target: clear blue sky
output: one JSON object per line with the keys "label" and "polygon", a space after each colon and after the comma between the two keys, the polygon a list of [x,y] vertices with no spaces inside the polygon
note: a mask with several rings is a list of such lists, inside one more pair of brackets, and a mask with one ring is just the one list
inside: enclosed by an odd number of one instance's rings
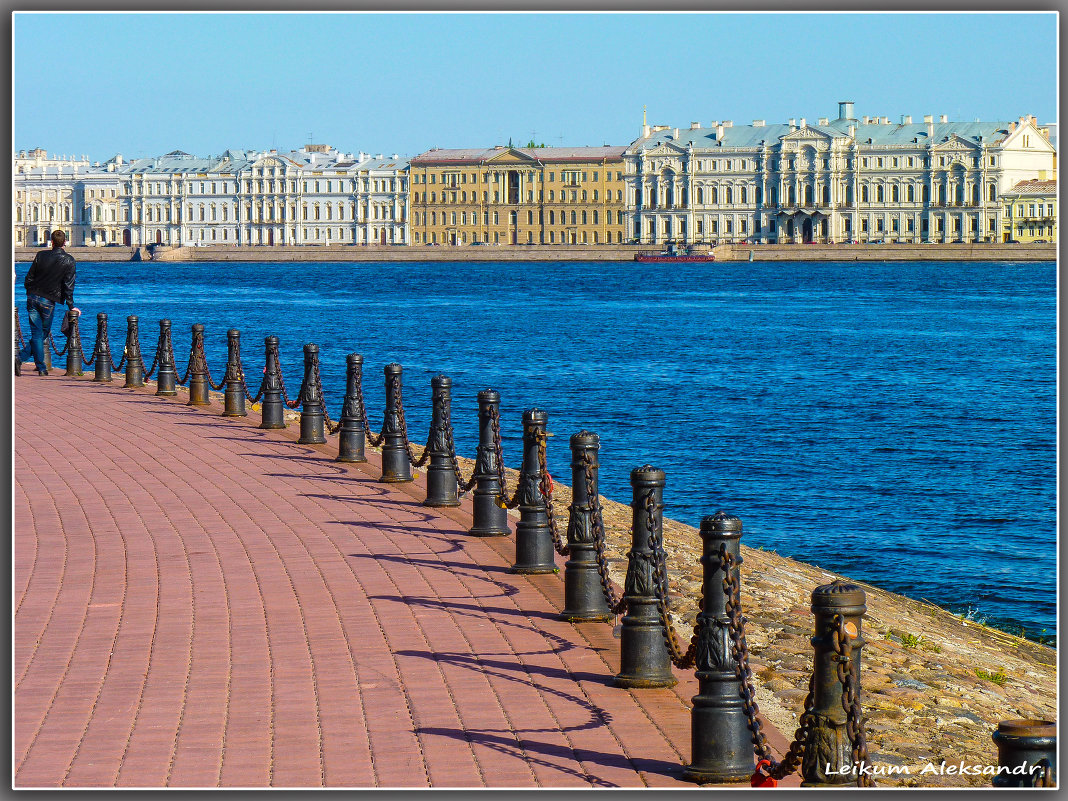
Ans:
{"label": "clear blue sky", "polygon": [[476,147],[535,139],[548,145],[626,145],[638,135],[645,104],[650,123],[686,127],[691,121],[782,122],[791,117],[836,117],[839,100],[853,100],[856,116],[949,115],[951,119],[1006,120],[1031,112],[1042,122],[1056,122],[1056,18],[1054,14],[783,14],[668,13],[580,14],[291,14],[15,13],[13,20],[14,147],[106,159],[120,151],[128,158],[161,154],[177,148],[198,155],[218,154],[227,148],[299,148],[310,139],[346,150],[411,156],[433,147]]}

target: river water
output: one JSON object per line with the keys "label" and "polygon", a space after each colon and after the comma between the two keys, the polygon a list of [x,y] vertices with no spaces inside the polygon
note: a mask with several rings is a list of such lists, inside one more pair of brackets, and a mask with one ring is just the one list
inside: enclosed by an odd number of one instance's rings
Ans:
{"label": "river water", "polygon": [[[702,516],[723,509],[743,518],[746,544],[759,546],[1049,642],[1055,639],[1056,563],[1056,264],[914,262],[646,264],[628,263],[145,263],[79,263],[76,299],[83,313],[83,344],[91,352],[97,311],[109,313],[113,353],[120,356],[127,314],[141,317],[141,346],[150,363],[161,317],[173,320],[179,374],[184,372],[191,323],[204,323],[209,364],[217,382],[225,370],[227,328],[239,328],[249,378],[262,372],[264,336],[280,336],[283,369],[292,394],[301,383],[303,343],[320,345],[325,395],[333,418],[340,414],[347,352],[365,356],[365,395],[373,429],[381,424],[384,393],[382,366],[395,360],[404,366],[405,405],[412,439],[422,445],[430,419],[430,377],[440,372],[453,378],[453,413],[459,454],[473,457],[477,440],[477,391],[490,387],[500,390],[505,462],[519,467],[522,411],[536,406],[549,413],[549,468],[558,480],[570,481],[568,437],[583,428],[601,435],[601,490],[614,500],[630,501],[630,469],[648,463],[667,471],[666,515],[696,526]],[[26,327],[22,281],[28,265],[17,264],[16,299]]]}

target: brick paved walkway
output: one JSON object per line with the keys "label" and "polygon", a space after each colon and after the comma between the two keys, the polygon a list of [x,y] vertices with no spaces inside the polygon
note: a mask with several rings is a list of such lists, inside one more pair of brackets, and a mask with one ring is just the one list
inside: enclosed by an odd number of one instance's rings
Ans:
{"label": "brick paved walkway", "polygon": [[[469,538],[470,504],[445,512],[420,506],[426,486],[377,484],[379,461],[357,466],[335,464],[336,440],[321,448],[296,444],[296,431],[260,431],[257,418],[235,419],[151,395],[155,387],[128,391],[118,373],[114,384],[31,374],[15,379],[13,768],[16,787],[94,786],[693,787],[678,778],[689,755],[689,699],[697,689],[691,672],[672,690],[623,691],[608,684],[618,667],[618,643],[607,624],[570,625],[555,619],[563,595],[560,576],[512,576],[512,538]],[[777,751],[785,744],[777,731],[770,734]]]}

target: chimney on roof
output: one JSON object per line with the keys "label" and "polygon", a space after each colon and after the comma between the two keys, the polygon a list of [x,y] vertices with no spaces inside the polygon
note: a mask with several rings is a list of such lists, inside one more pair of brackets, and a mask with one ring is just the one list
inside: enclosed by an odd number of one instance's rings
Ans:
{"label": "chimney on roof", "polygon": [[828,125],[828,118],[819,118],[817,123],[821,126],[825,126]]}
{"label": "chimney on roof", "polygon": [[719,123],[715,124],[716,133],[716,137],[717,141],[722,140],[724,135],[724,126]]}
{"label": "chimney on roof", "polygon": [[903,115],[902,120],[902,124],[911,125],[913,121],[911,115]]}
{"label": "chimney on roof", "polygon": [[680,128],[676,127],[673,130],[673,139],[678,141],[679,137],[679,129]]}
{"label": "chimney on roof", "polygon": [[854,119],[853,114],[853,101],[839,101],[839,111],[838,120],[849,120]]}
{"label": "chimney on roof", "polygon": [[690,130],[695,130],[700,128],[700,123],[697,121],[691,121],[690,126]]}
{"label": "chimney on roof", "polygon": [[869,123],[869,117],[868,115],[864,115],[862,119],[862,123],[866,125],[867,124]]}
{"label": "chimney on roof", "polygon": [[848,129],[848,134],[850,138],[855,138],[857,127],[854,121],[849,124]]}
{"label": "chimney on roof", "polygon": [[762,120],[754,120],[753,123],[753,127],[764,127],[765,125],[765,120],[761,119]]}
{"label": "chimney on roof", "polygon": [[806,126],[806,118],[800,118],[799,125],[800,128],[805,128]]}
{"label": "chimney on roof", "polygon": [[946,114],[942,114],[939,119],[940,123],[946,123],[948,122],[948,118]]}
{"label": "chimney on roof", "polygon": [[1009,131],[1010,133],[1014,132],[1016,126],[1016,122],[1010,122],[1009,125]]}
{"label": "chimney on roof", "polygon": [[733,122],[731,120],[727,120],[723,122],[724,128],[728,128],[733,126]]}
{"label": "chimney on roof", "polygon": [[796,127],[796,118],[790,118],[788,122],[791,129],[797,128]]}

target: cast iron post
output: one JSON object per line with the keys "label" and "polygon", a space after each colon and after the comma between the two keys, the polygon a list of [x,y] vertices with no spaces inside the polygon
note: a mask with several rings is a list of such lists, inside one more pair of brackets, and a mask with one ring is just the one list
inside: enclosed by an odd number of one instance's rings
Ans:
{"label": "cast iron post", "polygon": [[1057,768],[1056,722],[1028,719],[1001,721],[992,737],[998,749],[998,763],[1000,771],[992,780],[993,785],[1000,788],[1023,787],[1056,787]]}
{"label": "cast iron post", "polygon": [[834,647],[839,633],[834,619],[841,615],[851,644],[850,659],[855,679],[855,692],[860,695],[860,658],[864,642],[861,631],[862,618],[866,610],[865,593],[859,586],[839,579],[828,584],[819,586],[812,591],[811,606],[814,615],[813,698],[812,726],[804,751],[801,768],[803,786],[838,785],[855,784],[861,767],[853,763],[851,742],[847,730],[847,715],[843,705],[844,686],[839,679],[837,668],[840,658]]}
{"label": "cast iron post", "polygon": [[431,378],[432,392],[432,413],[429,463],[427,469],[427,497],[423,505],[434,507],[454,507],[459,505],[458,494],[458,481],[447,443],[446,418],[451,416],[451,378],[440,374]]}
{"label": "cast iron post", "polygon": [[[572,502],[570,506],[567,533],[569,556],[564,568],[564,609],[560,614],[560,618],[573,622],[596,621],[610,621],[612,617],[601,585],[597,559],[595,505],[598,491],[599,447],[599,436],[584,430],[571,436]],[[589,488],[585,466],[588,461],[590,472]]]}
{"label": "cast iron post", "polygon": [[519,479],[519,506],[520,518],[516,526],[516,561],[511,569],[513,573],[528,574],[538,574],[556,572],[554,549],[549,527],[545,496],[542,491],[542,473],[539,455],[539,439],[545,436],[547,421],[547,413],[538,409],[530,409],[523,414],[523,459]]}
{"label": "cast iron post", "polygon": [[83,376],[83,350],[80,338],[80,331],[79,324],[80,312],[76,310],[71,310],[71,321],[67,339],[66,376]]}
{"label": "cast iron post", "polygon": [[698,614],[698,636],[696,654],[696,677],[699,683],[698,694],[692,698],[691,725],[691,762],[684,771],[684,779],[701,783],[741,782],[750,778],[754,771],[754,751],[736,671],[737,663],[732,654],[725,588],[726,568],[720,550],[724,547],[733,562],[732,574],[736,583],[740,579],[742,520],[722,512],[702,518],[700,530],[703,543],[703,607]]}
{"label": "cast iron post", "polygon": [[225,376],[224,407],[223,416],[247,416],[245,405],[246,393],[243,372],[241,368],[240,357],[240,331],[232,329],[228,331],[228,358]]}
{"label": "cast iron post", "polygon": [[414,481],[405,441],[405,436],[400,424],[399,405],[402,401],[402,365],[395,363],[384,366],[386,401],[384,435],[381,452],[382,462],[382,474],[379,481],[387,483],[399,483]]}
{"label": "cast iron post", "polygon": [[263,393],[261,407],[261,423],[258,428],[267,429],[282,429],[286,427],[284,416],[284,405],[282,397],[281,374],[279,351],[279,338],[275,336],[266,336],[265,341],[265,370],[263,382]]}
{"label": "cast iron post", "polygon": [[631,688],[669,687],[676,684],[660,620],[653,571],[656,554],[651,545],[651,539],[659,542],[662,535],[663,493],[666,477],[662,470],[646,465],[632,471],[630,479],[632,487],[632,544],[625,583],[626,613],[622,620],[621,633],[621,669],[614,681],[616,686]]}
{"label": "cast iron post", "polygon": [[177,381],[171,330],[171,321],[167,319],[160,319],[160,345],[159,360],[157,370],[157,396],[173,396],[177,394],[176,387]]}
{"label": "cast iron post", "polygon": [[300,416],[300,434],[298,444],[322,444],[326,442],[322,401],[318,379],[318,359],[319,349],[317,345],[309,343],[304,345],[304,363],[303,404]]}
{"label": "cast iron post", "polygon": [[124,387],[144,387],[144,365],[139,343],[138,316],[131,315],[127,317],[128,326],[125,349],[126,360],[125,379]]}
{"label": "cast iron post", "polygon": [[497,455],[494,440],[493,418],[499,414],[500,394],[495,390],[488,389],[478,392],[479,442],[477,450],[475,471],[476,485],[473,491],[473,527],[467,532],[474,536],[497,536],[510,534],[507,522],[507,510],[496,503],[503,492],[497,471]]}
{"label": "cast iron post", "polygon": [[112,382],[112,364],[110,348],[108,337],[108,319],[106,313],[100,312],[97,316],[97,336],[94,350],[95,354],[95,369],[94,382]]}
{"label": "cast iron post", "polygon": [[346,392],[340,420],[339,439],[339,451],[336,461],[343,462],[366,462],[365,451],[365,431],[363,423],[365,412],[361,400],[360,383],[362,379],[362,371],[363,357],[355,352],[347,355],[347,379]]}
{"label": "cast iron post", "polygon": [[189,379],[189,399],[186,405],[210,405],[206,358],[204,348],[204,333],[205,329],[202,324],[192,324],[191,362],[192,366]]}

